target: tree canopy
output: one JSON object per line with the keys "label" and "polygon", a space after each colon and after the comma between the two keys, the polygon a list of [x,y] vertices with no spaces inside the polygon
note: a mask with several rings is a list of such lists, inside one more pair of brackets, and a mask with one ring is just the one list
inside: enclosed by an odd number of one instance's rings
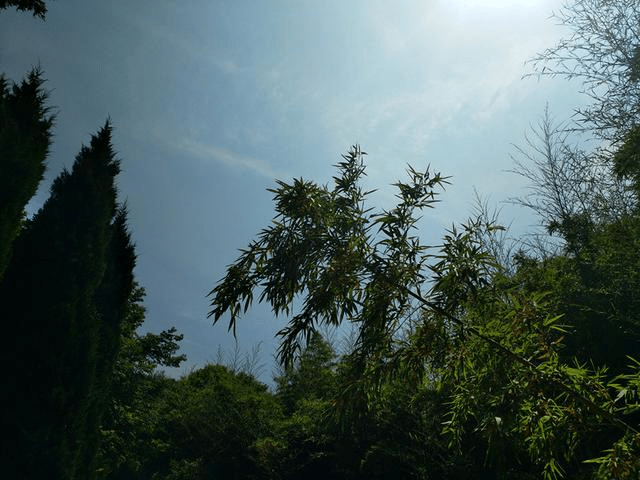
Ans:
{"label": "tree canopy", "polygon": [[[397,182],[397,204],[377,211],[368,204],[369,194],[361,189],[365,154],[355,145],[340,161],[331,187],[298,178],[273,188],[276,217],[241,254],[210,293],[214,324],[228,314],[230,331],[255,298],[270,305],[275,315],[287,315],[286,325],[280,330],[279,359],[289,367],[322,326],[352,325],[357,333],[353,349],[344,360],[335,402],[340,427],[357,431],[360,424],[372,425],[387,394],[403,382],[405,400],[443,418],[434,448],[446,447],[454,459],[447,474],[468,470],[495,478],[580,478],[591,475],[601,478],[636,478],[640,471],[637,385],[640,379],[637,349],[640,338],[640,320],[636,314],[638,201],[636,63],[638,12],[637,1],[580,0],[567,4],[558,16],[574,33],[533,61],[540,74],[580,78],[593,104],[579,111],[578,123],[556,128],[546,116],[516,169],[532,182],[532,194],[518,201],[534,210],[555,242],[548,244],[541,233],[533,245],[524,240],[510,257],[494,248],[502,228],[481,214],[445,232],[441,246],[432,249],[418,241],[417,222],[422,209],[433,207],[445,177],[409,167],[407,182]],[[594,150],[569,147],[565,139],[580,132],[603,140]],[[374,455],[366,447],[360,455]],[[417,428],[414,437],[426,433]]]}
{"label": "tree canopy", "polygon": [[[0,312],[8,341],[1,353],[5,365],[20,364],[5,373],[6,394],[2,401],[2,458],[5,471],[19,478],[190,479],[223,478],[426,479],[502,478],[507,479],[637,479],[640,474],[640,317],[638,313],[640,206],[640,132],[638,109],[640,3],[636,0],[574,0],[556,15],[571,31],[571,35],[532,61],[537,74],[579,78],[592,104],[578,111],[577,123],[555,124],[548,112],[521,149],[514,170],[531,182],[530,194],[514,200],[536,212],[544,229],[507,247],[503,227],[483,210],[444,231],[439,246],[421,243],[420,229],[437,227],[420,218],[433,207],[450,179],[428,167],[407,167],[405,180],[396,181],[394,203],[376,207],[363,185],[367,154],[356,144],[335,164],[336,174],[326,185],[308,179],[278,180],[272,191],[276,216],[240,254],[209,293],[213,323],[227,320],[231,332],[255,301],[267,303],[276,317],[285,317],[278,353],[281,369],[271,389],[237,365],[204,365],[173,379],[164,375],[161,367],[178,367],[186,357],[178,353],[181,336],[174,327],[158,334],[138,332],[145,318],[144,291],[134,280],[135,253],[124,203],[120,202],[115,180],[120,171],[109,120],[80,150],[72,167],[56,177],[46,203],[31,219],[23,211],[43,176],[53,121],[39,69],[18,84],[0,77]],[[339,354],[320,332],[343,327],[354,332],[349,347]],[[0,1],[0,9],[12,6],[45,18],[44,1]],[[598,138],[596,148],[568,140]]]}

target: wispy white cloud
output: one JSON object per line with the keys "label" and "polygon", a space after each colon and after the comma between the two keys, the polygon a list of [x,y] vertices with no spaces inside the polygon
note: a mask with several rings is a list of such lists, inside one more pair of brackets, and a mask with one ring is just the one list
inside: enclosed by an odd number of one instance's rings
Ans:
{"label": "wispy white cloud", "polygon": [[175,147],[208,161],[223,164],[229,167],[249,170],[271,180],[280,175],[266,162],[262,160],[242,155],[226,149],[217,147],[185,137],[173,143]]}
{"label": "wispy white cloud", "polygon": [[276,170],[266,161],[239,153],[201,141],[188,134],[174,134],[159,124],[154,126],[140,125],[133,129],[134,135],[140,138],[147,139],[156,145],[160,145],[165,148],[180,152],[186,155],[196,157],[202,161],[210,163],[222,165],[235,170],[246,170],[271,180],[275,178],[282,178],[284,174]]}

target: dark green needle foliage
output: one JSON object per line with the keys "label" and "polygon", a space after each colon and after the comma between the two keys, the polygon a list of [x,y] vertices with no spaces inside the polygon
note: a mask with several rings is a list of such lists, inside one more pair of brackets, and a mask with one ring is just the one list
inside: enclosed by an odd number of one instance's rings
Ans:
{"label": "dark green needle foliage", "polygon": [[108,392],[109,380],[119,343],[119,334],[125,306],[133,285],[134,250],[126,224],[126,210],[117,206],[115,180],[120,168],[111,144],[111,128],[109,121],[78,154],[71,171],[64,170],[53,183],[50,197],[33,219],[28,221],[15,244],[12,258],[0,287],[0,307],[6,333],[13,341],[3,352],[5,362],[21,361],[7,375],[7,390],[13,394],[4,398],[3,419],[8,435],[3,439],[3,452],[9,465],[24,473],[24,478],[89,478],[97,445],[97,430]]}
{"label": "dark green needle foliage", "polygon": [[0,74],[0,280],[9,261],[12,243],[18,234],[24,219],[24,208],[28,201],[33,197],[45,171],[46,159],[50,145],[53,117],[50,113],[50,108],[46,105],[47,95],[43,88],[43,81],[40,71],[35,69],[21,83],[10,85],[6,78]]}

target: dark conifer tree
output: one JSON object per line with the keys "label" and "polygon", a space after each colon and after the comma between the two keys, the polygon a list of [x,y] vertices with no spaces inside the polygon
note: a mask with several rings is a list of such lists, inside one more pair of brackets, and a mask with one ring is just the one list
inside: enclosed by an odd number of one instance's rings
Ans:
{"label": "dark conifer tree", "polygon": [[45,171],[45,162],[50,145],[53,116],[49,114],[49,107],[46,106],[47,94],[42,88],[43,82],[39,69],[34,69],[21,83],[10,86],[5,77],[0,75],[0,280],[8,262],[12,244],[19,231],[22,221],[25,206],[35,193]]}
{"label": "dark conifer tree", "polygon": [[33,15],[44,19],[47,12],[47,8],[45,2],[42,0],[0,0],[0,10],[9,7],[14,7],[20,11],[30,11]]}
{"label": "dark conifer tree", "polygon": [[95,471],[95,461],[100,439],[99,430],[103,414],[109,406],[112,394],[111,386],[115,362],[120,346],[120,335],[129,297],[134,287],[133,269],[135,265],[135,250],[127,226],[127,210],[122,205],[118,210],[111,226],[110,239],[106,254],[106,268],[101,282],[94,296],[95,316],[96,326],[99,330],[96,340],[97,344],[91,346],[95,349],[95,360],[90,359],[90,369],[83,410],[87,417],[79,417],[80,440],[70,446],[77,456],[74,462],[74,477],[79,479],[92,478]]}
{"label": "dark conifer tree", "polygon": [[99,421],[108,387],[108,378],[118,346],[119,326],[123,316],[123,309],[133,284],[132,272],[135,256],[126,226],[126,211],[117,205],[115,179],[120,169],[111,144],[111,127],[108,121],[87,146],[83,146],[70,172],[66,170],[54,181],[49,199],[26,227],[15,243],[13,256],[0,287],[0,312],[12,345],[4,351],[6,365],[17,362],[17,366],[8,375],[8,390],[12,393],[3,409],[3,422],[6,427],[3,451],[5,463],[16,468],[22,478],[90,478]]}

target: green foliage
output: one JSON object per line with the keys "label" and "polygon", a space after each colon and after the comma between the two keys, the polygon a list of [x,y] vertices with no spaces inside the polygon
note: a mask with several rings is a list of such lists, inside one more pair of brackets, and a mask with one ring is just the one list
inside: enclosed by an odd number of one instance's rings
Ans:
{"label": "green foliage", "polygon": [[[233,374],[223,366],[209,365],[187,375],[169,389],[160,407],[162,419],[159,425],[161,438],[166,442],[168,458],[178,466],[188,462],[191,466],[188,478],[251,478],[260,474],[253,447],[258,438],[270,436],[273,431],[274,423],[280,416],[280,409],[273,395],[268,392],[265,386],[246,374]],[[157,478],[178,478],[173,466],[167,463],[166,477],[162,476]]]}
{"label": "green foliage", "polygon": [[[117,202],[114,178],[120,170],[111,145],[109,123],[81,150],[71,172],[64,171],[53,184],[50,199],[32,220],[23,221],[23,209],[42,177],[52,123],[38,70],[13,88],[0,76],[0,178],[9,183],[0,189],[0,311],[10,343],[2,353],[5,365],[19,357],[21,368],[7,372],[3,405],[3,465],[27,478],[197,479],[214,478],[372,478],[631,479],[640,476],[640,363],[634,359],[640,337],[638,291],[638,118],[640,42],[637,31],[640,7],[637,0],[577,0],[565,6],[558,17],[574,34],[536,59],[540,73],[581,78],[594,104],[578,112],[582,124],[572,130],[588,129],[608,142],[591,153],[567,146],[567,129],[554,129],[546,116],[532,153],[521,151],[532,164],[519,163],[519,172],[533,183],[533,193],[520,201],[538,212],[547,232],[559,238],[554,249],[520,251],[506,268],[494,237],[502,228],[481,215],[447,231],[438,250],[421,245],[416,233],[420,212],[436,203],[436,191],[447,183],[444,177],[408,167],[409,181],[396,183],[397,205],[374,211],[362,186],[365,153],[356,145],[343,157],[331,187],[300,179],[273,188],[276,218],[240,256],[210,293],[213,323],[230,313],[230,331],[256,298],[287,318],[278,354],[283,367],[275,395],[250,375],[212,364],[174,381],[157,372],[160,366],[177,367],[184,360],[175,328],[142,336],[135,333],[144,320],[143,290],[133,282],[134,251],[126,224],[127,210]],[[339,358],[317,330],[349,324],[356,333],[352,351]],[[45,18],[44,1],[0,1],[0,9],[13,6]]]}
{"label": "green foliage", "polygon": [[295,297],[304,293],[305,298],[301,309],[278,334],[282,339],[279,355],[284,364],[290,364],[300,349],[300,337],[308,338],[322,324],[333,326],[347,320],[359,328],[358,348],[365,356],[385,347],[384,339],[399,326],[406,311],[407,289],[421,283],[421,271],[424,258],[424,248],[411,233],[417,221],[416,212],[436,202],[434,189],[446,182],[441,176],[409,169],[410,183],[396,183],[400,203],[392,210],[373,214],[365,205],[366,192],[358,184],[364,173],[363,152],[356,146],[340,161],[332,190],[301,179],[289,184],[279,181],[279,188],[274,190],[277,215],[272,226],[262,231],[258,237],[229,269],[225,278],[211,291],[214,322],[218,321],[226,311],[230,313],[229,329],[234,329],[236,320],[252,304],[254,290],[262,288],[259,301],[268,301],[276,315],[291,313]]}
{"label": "green foliage", "polygon": [[98,478],[144,478],[148,473],[148,461],[155,456],[153,442],[159,419],[158,409],[154,407],[172,382],[157,372],[160,367],[177,367],[187,358],[183,355],[177,355],[182,335],[176,335],[175,327],[156,335],[151,333],[140,336],[136,331],[145,321],[145,309],[142,303],[145,293],[142,287],[135,285],[125,306],[125,314],[120,331],[120,346],[113,366],[109,404],[100,426],[100,445],[97,463]]}
{"label": "green foliage", "polygon": [[158,334],[149,333],[142,335],[138,334],[138,329],[143,325],[145,318],[145,308],[142,304],[146,291],[136,283],[126,304],[126,314],[121,326],[121,345],[118,354],[115,372],[118,377],[118,383],[151,377],[159,367],[168,367],[177,368],[187,357],[183,354],[177,354],[180,347],[179,342],[183,340],[183,335],[177,334],[175,326]]}
{"label": "green foliage", "polygon": [[640,451],[639,444],[640,438],[637,433],[620,439],[612,448],[605,451],[606,455],[587,461],[598,465],[598,469],[596,473],[596,478],[601,479],[614,479],[629,480],[638,478],[640,474]]}
{"label": "green foliage", "polygon": [[336,355],[331,347],[317,331],[310,336],[308,344],[295,364],[284,368],[283,374],[275,378],[278,397],[284,406],[287,413],[291,413],[296,410],[299,402],[303,400],[320,399],[331,399],[336,393],[336,376],[335,367]]}
{"label": "green foliage", "polygon": [[132,288],[135,254],[126,225],[126,210],[117,206],[115,180],[120,168],[111,145],[111,128],[108,122],[77,157],[71,172],[65,170],[53,183],[50,197],[40,211],[27,224],[14,244],[14,252],[0,287],[1,318],[6,319],[5,332],[13,341],[3,352],[5,363],[21,358],[20,368],[7,373],[7,388],[15,394],[4,400],[3,420],[8,432],[3,443],[3,455],[7,454],[7,464],[14,466],[28,478],[46,475],[52,478],[91,478],[98,439],[98,426],[108,398],[111,372],[119,344],[119,331],[126,301]]}
{"label": "green foliage", "polygon": [[637,248],[638,223],[631,215],[609,224],[591,227],[582,237],[581,241],[573,243],[573,255],[562,255],[540,261],[522,260],[516,277],[530,288],[538,289],[545,288],[550,292],[549,300],[554,301],[556,312],[564,314],[571,335],[567,337],[566,348],[561,354],[569,363],[573,357],[582,363],[591,362],[598,366],[607,366],[612,375],[622,373],[627,365],[625,355],[635,355],[640,337],[640,319],[637,314],[639,306],[635,292],[640,281]]}
{"label": "green foliage", "polygon": [[49,149],[53,116],[49,114],[50,108],[46,106],[47,94],[43,90],[44,81],[39,70],[35,69],[19,84],[13,84],[10,89],[6,79],[0,74],[0,233],[0,281],[10,258],[11,247],[22,226],[25,206],[35,193],[45,171],[45,161]]}
{"label": "green foliage", "polygon": [[[168,461],[163,456],[167,455],[169,446],[159,431],[164,419],[160,406],[167,391],[174,386],[175,381],[156,373],[145,376],[137,376],[133,374],[125,379],[124,383],[115,382],[117,386],[108,409],[105,413],[100,428],[100,440],[95,477],[110,479],[140,479],[149,478]],[[115,374],[117,380],[122,380],[121,371]]]}
{"label": "green foliage", "polygon": [[284,367],[280,375],[275,377],[276,389],[276,398],[282,406],[285,417],[276,426],[273,436],[260,440],[256,447],[265,471],[277,472],[278,478],[333,478],[340,470],[336,457],[336,429],[328,413],[333,410],[335,397],[337,393],[338,377],[336,369],[337,356],[330,344],[317,331],[310,335],[308,343],[294,364]]}
{"label": "green foliage", "polygon": [[[543,268],[521,256],[515,276],[506,272],[488,249],[486,239],[502,229],[479,218],[447,232],[438,253],[430,254],[410,232],[416,222],[414,211],[431,205],[434,200],[433,188],[443,180],[410,170],[411,183],[398,183],[399,205],[381,213],[370,213],[357,182],[364,172],[360,151],[356,146],[340,165],[334,191],[300,180],[275,190],[277,220],[243,254],[214,289],[211,314],[218,320],[226,310],[231,312],[231,327],[253,299],[253,289],[264,288],[259,300],[267,300],[276,313],[290,313],[297,295],[302,297],[302,313],[294,314],[280,334],[284,339],[279,353],[288,373],[279,379],[280,395],[290,413],[317,398],[308,378],[322,378],[322,362],[316,361],[305,377],[296,377],[313,357],[303,351],[296,369],[290,366],[300,335],[309,337],[309,346],[321,353],[321,344],[313,336],[318,325],[348,321],[359,328],[354,351],[340,362],[334,426],[322,432],[339,441],[345,431],[352,440],[350,471],[370,473],[386,462],[421,479],[428,475],[411,462],[429,457],[441,468],[444,446],[432,424],[427,428],[411,407],[405,410],[409,419],[399,435],[383,421],[400,413],[395,421],[403,425],[403,407],[387,403],[388,393],[403,385],[402,405],[412,405],[426,390],[441,402],[424,405],[442,417],[442,432],[454,454],[450,472],[470,470],[505,478],[541,477],[551,479],[588,473],[590,466],[582,462],[637,432],[630,422],[637,407],[622,396],[620,407],[614,407],[612,376],[603,368],[593,370],[563,352],[567,330],[558,311],[562,290],[548,294],[545,289],[561,284],[587,286],[592,299],[598,301],[588,280],[609,271],[605,281],[628,278],[635,267],[625,271],[581,257],[594,252],[583,246],[597,237],[599,246],[607,237],[593,234],[593,228],[587,228],[588,236],[575,239],[573,256],[559,258],[556,265],[576,269],[573,278]],[[427,434],[433,448],[427,452],[416,447],[415,439]],[[628,389],[637,380],[636,372],[617,379]],[[395,437],[399,449],[381,439]],[[619,305],[631,311],[629,300],[622,298]],[[305,415],[296,421],[303,432]],[[597,274],[586,275],[588,269],[597,268]],[[617,228],[611,223],[602,229]]]}
{"label": "green foliage", "polygon": [[[179,380],[172,380],[156,373],[148,373],[138,377],[126,363],[120,363],[128,372],[126,379],[129,390],[124,389],[115,397],[110,414],[103,426],[98,477],[112,479],[186,479],[231,478],[279,478],[281,456],[286,448],[278,438],[283,419],[280,406],[275,396],[263,385],[247,374],[232,372],[224,366],[212,365],[193,371]],[[131,377],[137,378],[134,384]]]}
{"label": "green foliage", "polygon": [[640,127],[636,126],[628,132],[622,144],[615,154],[613,159],[614,163],[614,172],[618,175],[624,177],[632,177],[637,185],[637,180],[640,175]]}

